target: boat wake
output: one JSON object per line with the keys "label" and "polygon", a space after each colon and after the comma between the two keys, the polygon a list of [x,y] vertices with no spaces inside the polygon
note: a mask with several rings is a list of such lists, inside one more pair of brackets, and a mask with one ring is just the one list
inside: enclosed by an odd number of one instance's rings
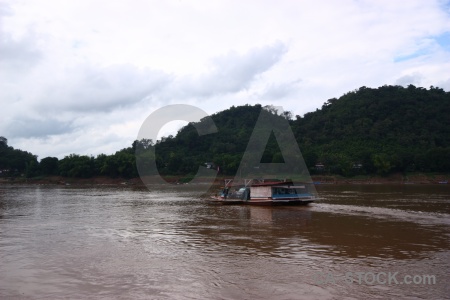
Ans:
{"label": "boat wake", "polygon": [[324,212],[328,212],[351,215],[366,216],[373,218],[388,219],[394,219],[413,222],[427,225],[443,225],[450,226],[450,214],[437,212],[410,211],[399,209],[368,206],[345,205],[337,204],[317,203],[312,207],[312,211]]}

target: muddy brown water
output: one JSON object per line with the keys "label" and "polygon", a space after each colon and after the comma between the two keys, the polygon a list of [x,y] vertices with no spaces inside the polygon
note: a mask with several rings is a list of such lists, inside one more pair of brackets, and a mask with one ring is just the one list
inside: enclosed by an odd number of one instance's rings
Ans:
{"label": "muddy brown water", "polygon": [[100,299],[387,299],[448,299],[450,294],[450,185],[425,186],[419,185],[318,185],[317,190],[322,200],[305,207],[267,207],[211,205],[188,191],[181,192],[167,187],[155,188],[151,191],[126,187],[105,187],[15,186],[1,185],[0,190],[0,298],[45,299],[79,298]]}

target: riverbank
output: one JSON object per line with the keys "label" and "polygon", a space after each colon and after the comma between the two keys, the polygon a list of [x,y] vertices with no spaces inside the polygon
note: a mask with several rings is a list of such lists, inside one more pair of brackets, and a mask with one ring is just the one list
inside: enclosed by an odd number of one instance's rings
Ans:
{"label": "riverbank", "polygon": [[[387,176],[373,176],[367,175],[348,178],[335,175],[319,176],[317,175],[311,177],[315,184],[448,184],[450,178],[450,174],[437,174],[413,173],[408,175],[398,174],[394,174]],[[115,178],[100,176],[89,178],[73,178],[58,176],[47,176],[45,177],[28,178],[20,177],[0,178],[0,184],[30,184],[53,185],[105,185],[128,186],[145,186],[139,177],[130,179],[120,178]],[[174,184],[180,184],[189,183],[190,178],[179,176],[165,176],[164,179],[168,182]],[[226,177],[220,176],[215,179],[214,185],[222,185],[224,178],[234,178],[231,176]],[[205,182],[210,181],[205,178]]]}
{"label": "riverbank", "polygon": [[27,184],[50,185],[54,185],[69,186],[73,185],[77,186],[94,185],[117,185],[130,186],[143,185],[142,181],[138,178],[127,179],[121,178],[114,178],[102,176],[98,176],[89,178],[74,178],[58,176],[46,176],[44,177],[28,178],[20,177],[0,178],[0,184]]}

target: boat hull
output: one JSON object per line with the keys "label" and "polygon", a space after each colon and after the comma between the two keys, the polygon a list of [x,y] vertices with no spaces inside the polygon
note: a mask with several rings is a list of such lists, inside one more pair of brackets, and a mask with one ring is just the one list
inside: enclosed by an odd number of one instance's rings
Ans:
{"label": "boat hull", "polygon": [[306,200],[298,199],[266,199],[250,199],[252,200],[244,201],[245,204],[254,205],[306,205],[313,202],[315,201],[311,199]]}
{"label": "boat hull", "polygon": [[306,205],[315,201],[315,199],[254,199],[246,200],[229,198],[225,198],[216,196],[217,197],[212,197],[206,201],[213,204],[232,205],[242,204],[249,205],[302,205]]}

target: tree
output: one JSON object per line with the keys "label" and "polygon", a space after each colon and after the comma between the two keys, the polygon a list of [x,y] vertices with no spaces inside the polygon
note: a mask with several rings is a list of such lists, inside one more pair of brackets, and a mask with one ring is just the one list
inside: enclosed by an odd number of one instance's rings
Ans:
{"label": "tree", "polygon": [[25,176],[28,178],[34,177],[39,175],[39,165],[37,161],[37,160],[36,156],[35,158],[26,163]]}
{"label": "tree", "polygon": [[3,147],[7,147],[7,139],[5,137],[1,136],[0,137],[0,147],[5,148]]}
{"label": "tree", "polygon": [[72,154],[65,157],[60,161],[59,166],[59,171],[60,175],[70,177],[74,177],[89,178],[95,174],[95,165],[93,157],[76,155],[77,154]]}
{"label": "tree", "polygon": [[[268,114],[275,118],[284,118],[288,120],[308,168],[313,171],[316,163],[321,162],[325,164],[327,172],[349,176],[356,174],[375,174],[386,175],[392,172],[428,171],[437,172],[450,172],[450,93],[435,87],[428,89],[416,87],[411,85],[406,88],[388,85],[377,88],[363,87],[345,94],[338,98],[329,99],[321,108],[292,120],[291,112],[279,113],[275,106],[247,105],[235,107],[210,115],[218,129],[217,133],[199,136],[196,127],[203,122],[190,123],[179,130],[175,136],[164,137],[155,142],[145,139],[133,142],[132,146],[121,150],[111,155],[100,154],[96,158],[72,154],[59,161],[55,158],[44,158],[39,165],[41,174],[45,175],[60,174],[64,176],[83,177],[98,175],[130,177],[137,176],[135,160],[142,166],[154,159],[159,172],[166,174],[194,174],[200,165],[210,161],[219,166],[222,173],[228,175],[234,175],[238,168],[257,121],[261,113]],[[27,173],[28,177],[36,173],[36,158],[33,154],[8,146],[6,138],[0,136],[0,170],[7,170],[16,175]],[[280,152],[276,139],[271,136],[263,154],[263,162],[282,162],[283,157]]]}
{"label": "tree", "polygon": [[385,154],[374,154],[372,160],[373,158],[373,163],[376,169],[377,173],[381,175],[385,175],[389,173],[389,172],[393,167],[391,164],[389,157]]}
{"label": "tree", "polygon": [[40,170],[42,175],[58,175],[58,165],[59,161],[58,158],[54,157],[46,157],[41,160],[39,164]]}

